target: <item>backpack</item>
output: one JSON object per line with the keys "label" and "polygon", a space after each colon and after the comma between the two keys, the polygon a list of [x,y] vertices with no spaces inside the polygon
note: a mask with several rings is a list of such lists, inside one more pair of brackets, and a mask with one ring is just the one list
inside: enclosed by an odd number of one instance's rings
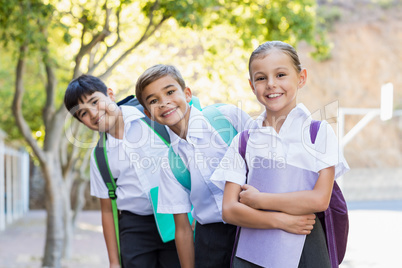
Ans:
{"label": "backpack", "polygon": [[[231,123],[227,120],[225,116],[221,114],[217,108],[225,104],[220,103],[206,106],[201,110],[204,116],[211,125],[218,133],[224,141],[228,146],[230,145],[232,140],[238,133]],[[187,189],[191,191],[191,178],[190,173],[187,169],[185,165],[182,161],[179,155],[174,152],[172,147],[170,147],[168,156],[171,169],[174,175],[179,182],[183,186]]]}
{"label": "backpack", "polygon": [[[346,250],[349,226],[348,212],[346,202],[340,189],[336,181],[335,180],[328,209],[323,212],[316,213],[317,217],[320,221],[323,227],[325,233],[331,266],[333,268],[338,267],[343,260]],[[245,157],[247,142],[249,138],[248,129],[240,133],[239,142],[239,153],[246,163]],[[310,127],[310,138],[312,143],[314,145],[321,121],[312,120]],[[236,237],[236,243],[237,243],[239,228],[238,226]],[[248,175],[248,167],[246,162],[247,173]],[[233,252],[233,258],[235,253]]]}

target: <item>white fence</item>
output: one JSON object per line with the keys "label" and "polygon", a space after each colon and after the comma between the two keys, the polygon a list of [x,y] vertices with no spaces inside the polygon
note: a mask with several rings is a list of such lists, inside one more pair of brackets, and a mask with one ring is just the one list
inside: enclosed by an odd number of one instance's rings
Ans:
{"label": "white fence", "polygon": [[29,210],[29,156],[26,151],[16,150],[5,145],[4,140],[5,134],[0,129],[0,231],[4,230],[7,225],[20,218]]}

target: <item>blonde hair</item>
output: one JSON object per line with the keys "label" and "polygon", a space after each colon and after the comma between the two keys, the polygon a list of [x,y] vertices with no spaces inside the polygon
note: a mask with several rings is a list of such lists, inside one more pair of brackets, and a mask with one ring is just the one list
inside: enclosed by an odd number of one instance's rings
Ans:
{"label": "blonde hair", "polygon": [[284,42],[280,41],[267,41],[256,48],[252,53],[249,60],[249,70],[250,80],[252,80],[251,67],[251,63],[256,59],[261,59],[263,58],[270,53],[273,49],[277,49],[283,52],[288,55],[291,59],[294,67],[297,72],[301,72],[302,68],[298,55],[295,49],[290,45]]}

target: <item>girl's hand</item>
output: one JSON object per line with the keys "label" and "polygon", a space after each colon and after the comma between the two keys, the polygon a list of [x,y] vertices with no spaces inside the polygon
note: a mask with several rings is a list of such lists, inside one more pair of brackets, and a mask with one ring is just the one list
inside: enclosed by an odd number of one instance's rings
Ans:
{"label": "girl's hand", "polygon": [[244,184],[241,188],[242,188],[242,190],[239,195],[239,202],[255,209],[260,209],[259,205],[258,204],[258,199],[260,192],[254,187],[247,184]]}
{"label": "girl's hand", "polygon": [[316,215],[314,214],[302,215],[297,216],[291,215],[284,213],[280,213],[280,220],[279,229],[281,229],[290,233],[305,235],[311,234],[311,230],[312,230],[316,220]]}

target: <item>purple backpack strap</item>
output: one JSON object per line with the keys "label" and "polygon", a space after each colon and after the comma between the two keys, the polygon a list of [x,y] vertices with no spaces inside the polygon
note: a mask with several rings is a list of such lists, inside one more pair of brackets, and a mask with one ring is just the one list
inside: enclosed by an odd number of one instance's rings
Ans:
{"label": "purple backpack strap", "polygon": [[[248,139],[249,139],[249,135],[248,130],[243,130],[239,135],[239,146],[238,151],[239,149],[239,154],[241,155],[245,162],[247,170],[246,175],[247,177],[248,172],[248,168],[245,157]],[[241,228],[239,227],[237,227],[235,238],[234,245],[232,252],[230,267],[232,268],[233,266],[233,260],[235,256],[237,248],[238,241],[240,233]]]}
{"label": "purple backpack strap", "polygon": [[310,126],[310,136],[312,144],[315,144],[315,142],[317,135],[321,122],[321,121],[312,120]]}
{"label": "purple backpack strap", "polygon": [[240,133],[239,142],[239,153],[242,157],[245,162],[247,171],[246,173],[246,177],[248,175],[248,171],[249,171],[245,156],[246,154],[247,143],[249,138],[249,131],[247,130],[245,130]]}
{"label": "purple backpack strap", "polygon": [[[339,265],[343,260],[346,250],[349,226],[348,213],[346,202],[340,189],[336,181],[335,180],[328,209],[324,212],[316,213],[325,231],[329,255],[332,268],[339,267]],[[321,121],[319,121],[312,120],[310,127],[310,135],[311,141],[314,145]]]}
{"label": "purple backpack strap", "polygon": [[248,130],[245,130],[240,133],[239,142],[239,154],[243,157],[241,158],[245,159],[245,156],[247,144],[249,137],[249,135]]}

